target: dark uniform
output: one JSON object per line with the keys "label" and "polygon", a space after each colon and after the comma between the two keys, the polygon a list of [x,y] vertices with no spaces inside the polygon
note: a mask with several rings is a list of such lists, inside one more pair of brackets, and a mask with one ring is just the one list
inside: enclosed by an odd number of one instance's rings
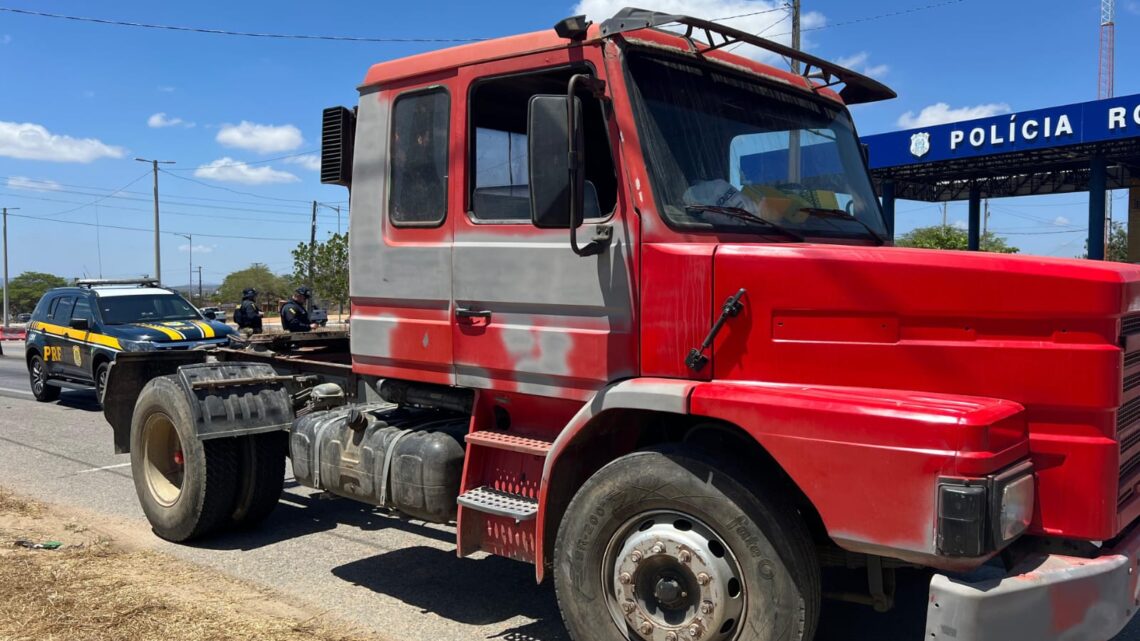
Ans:
{"label": "dark uniform", "polygon": [[250,329],[254,333],[262,333],[263,329],[262,313],[256,304],[255,299],[257,295],[256,291],[252,289],[247,289],[243,291],[243,298],[234,319],[240,329]]}
{"label": "dark uniform", "polygon": [[[305,306],[294,300],[290,300],[281,307],[280,313],[283,330],[289,332],[307,332],[312,331],[312,324]],[[311,291],[306,287],[301,287],[296,290],[297,295],[307,300],[311,297]]]}

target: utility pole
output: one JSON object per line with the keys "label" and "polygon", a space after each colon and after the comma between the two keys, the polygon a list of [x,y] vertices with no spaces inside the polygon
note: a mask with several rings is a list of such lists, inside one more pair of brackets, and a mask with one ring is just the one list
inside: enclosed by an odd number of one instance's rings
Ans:
{"label": "utility pole", "polygon": [[161,285],[160,229],[159,206],[158,176],[158,164],[174,164],[175,161],[151,160],[136,157],[135,161],[151,163],[153,171],[154,216],[154,241],[155,263],[155,278]]}
{"label": "utility pole", "polygon": [[[200,264],[198,267],[198,278],[199,300],[200,302],[205,299],[203,298],[202,279],[202,267]],[[193,269],[191,275],[191,280],[193,277]]]}
{"label": "utility pole", "polygon": [[192,234],[175,233],[175,235],[182,237],[187,238],[189,244],[188,247],[190,271],[187,289],[189,299],[193,302],[193,286],[194,270],[192,256],[193,247]]}
{"label": "utility pole", "polygon": [[984,206],[984,213],[982,223],[982,235],[981,237],[983,243],[988,232],[988,220],[990,216],[990,212],[988,198],[986,198]]}
{"label": "utility pole", "polygon": [[942,204],[942,227],[948,226],[948,202],[944,201]]}
{"label": "utility pole", "polygon": [[[311,232],[309,249],[308,272],[308,281],[307,285],[311,288],[313,285],[315,252],[315,246],[317,226],[317,211],[318,203],[314,200],[312,204]],[[309,312],[312,308],[312,296],[307,302]]]}
{"label": "utility pole", "polygon": [[3,221],[2,226],[3,252],[3,328],[9,327],[9,282],[8,259],[7,226],[7,214],[9,209],[16,210],[21,208],[13,208],[3,207]]}
{"label": "utility pole", "polygon": [[[789,133],[788,182],[797,183],[801,181],[801,153],[800,130],[794,127]],[[799,0],[792,0],[791,8],[792,14],[792,36],[791,47],[797,51],[800,51],[801,39],[800,15],[801,9]],[[800,74],[800,62],[794,57],[791,61],[791,70],[793,74]]]}

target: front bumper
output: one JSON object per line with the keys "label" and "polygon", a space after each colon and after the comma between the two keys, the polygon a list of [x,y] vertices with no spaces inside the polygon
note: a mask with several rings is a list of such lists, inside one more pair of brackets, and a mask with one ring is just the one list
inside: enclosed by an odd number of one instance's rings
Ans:
{"label": "front bumper", "polygon": [[932,641],[943,639],[958,641],[1107,641],[1121,631],[1140,607],[1140,593],[1137,580],[1140,571],[1140,527],[1136,527],[1110,549],[1105,549],[1100,557],[1090,559],[1051,554],[1033,554],[1007,573],[986,568],[966,578],[953,578],[939,574],[934,576],[930,586],[925,639]]}

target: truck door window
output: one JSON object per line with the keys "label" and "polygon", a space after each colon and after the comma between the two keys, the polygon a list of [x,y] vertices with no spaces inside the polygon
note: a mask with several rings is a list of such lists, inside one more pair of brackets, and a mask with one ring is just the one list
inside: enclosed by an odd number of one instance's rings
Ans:
{"label": "truck door window", "polygon": [[[470,103],[471,128],[469,165],[472,169],[469,187],[469,207],[472,217],[482,222],[529,223],[530,211],[527,166],[527,113],[530,97],[539,94],[564,94],[571,76],[577,73],[590,73],[586,66],[496,78],[477,83],[472,91]],[[600,219],[613,211],[616,201],[616,178],[603,114],[598,101],[582,94],[586,163],[586,219]]]}
{"label": "truck door window", "polygon": [[390,220],[397,226],[436,226],[442,223],[446,215],[448,175],[448,144],[450,99],[445,89],[439,88],[400,95],[394,103],[391,145],[391,179],[389,209]]}

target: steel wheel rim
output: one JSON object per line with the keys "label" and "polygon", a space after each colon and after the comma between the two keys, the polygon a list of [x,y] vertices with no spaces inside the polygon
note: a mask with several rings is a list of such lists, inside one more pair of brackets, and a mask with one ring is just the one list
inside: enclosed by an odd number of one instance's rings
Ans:
{"label": "steel wheel rim", "polygon": [[181,442],[170,418],[162,413],[155,413],[148,417],[143,426],[143,471],[149,492],[156,502],[165,507],[173,506],[180,499],[184,477],[184,462]]}
{"label": "steel wheel rim", "polygon": [[619,630],[643,641],[729,641],[737,638],[742,630],[747,598],[743,572],[731,549],[721,536],[700,520],[676,510],[660,510],[640,514],[624,523],[610,539],[603,556],[601,581],[609,612]]}
{"label": "steel wheel rim", "polygon": [[35,356],[32,360],[32,387],[35,394],[41,394],[44,388],[44,369],[42,360]]}

